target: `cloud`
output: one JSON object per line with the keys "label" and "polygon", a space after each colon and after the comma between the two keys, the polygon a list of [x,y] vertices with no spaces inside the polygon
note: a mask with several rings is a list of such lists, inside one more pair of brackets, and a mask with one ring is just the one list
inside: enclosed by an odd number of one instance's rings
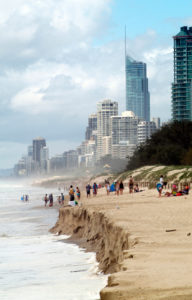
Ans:
{"label": "cloud", "polygon": [[[0,110],[3,114],[0,121],[0,133],[1,139],[4,143],[9,142],[30,144],[32,139],[36,136],[44,136],[53,146],[55,141],[55,153],[59,152],[59,142],[61,146],[61,153],[71,145],[77,145],[83,140],[88,115],[96,110],[96,102],[106,98],[119,101],[120,112],[125,109],[125,77],[124,54],[124,39],[117,39],[102,45],[95,45],[95,40],[105,36],[110,28],[111,0],[103,0],[94,1],[86,0],[59,0],[35,1],[15,0],[13,8],[12,1],[8,0],[4,4],[0,2],[0,33],[1,37],[0,60]],[[172,72],[172,50],[169,43],[162,44],[156,32],[152,28],[144,34],[131,39],[127,38],[127,51],[134,59],[147,62],[149,82],[151,96],[152,116],[162,116],[167,119],[170,117],[170,108],[163,112],[165,107],[170,107],[170,87]]]}

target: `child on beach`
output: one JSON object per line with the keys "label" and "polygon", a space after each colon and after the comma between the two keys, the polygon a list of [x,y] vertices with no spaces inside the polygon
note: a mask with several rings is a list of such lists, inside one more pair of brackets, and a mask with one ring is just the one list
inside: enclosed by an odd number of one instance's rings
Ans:
{"label": "child on beach", "polygon": [[77,186],[76,188],[76,191],[77,199],[80,200],[80,190]]}
{"label": "child on beach", "polygon": [[159,194],[159,197],[161,197],[162,191],[162,187],[161,183],[157,183],[156,187]]}

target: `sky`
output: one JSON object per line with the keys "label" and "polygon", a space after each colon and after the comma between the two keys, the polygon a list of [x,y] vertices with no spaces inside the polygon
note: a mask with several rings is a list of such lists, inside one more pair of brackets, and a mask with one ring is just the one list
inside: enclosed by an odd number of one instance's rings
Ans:
{"label": "sky", "polygon": [[85,131],[89,114],[96,112],[96,103],[104,99],[111,99],[119,102],[119,113],[125,110],[124,32],[125,24],[127,29],[127,53],[135,59],[147,63],[147,70],[151,100],[151,117],[160,117],[163,122],[171,119],[171,83],[173,79],[173,45],[172,36],[178,33],[181,26],[192,26],[192,1],[187,1],[183,4],[177,0],[81,0],[0,0],[0,124],[0,168],[11,168],[27,151],[27,146],[31,144],[33,139],[39,136],[45,137],[51,156],[62,153],[67,150],[76,148],[84,139]]}

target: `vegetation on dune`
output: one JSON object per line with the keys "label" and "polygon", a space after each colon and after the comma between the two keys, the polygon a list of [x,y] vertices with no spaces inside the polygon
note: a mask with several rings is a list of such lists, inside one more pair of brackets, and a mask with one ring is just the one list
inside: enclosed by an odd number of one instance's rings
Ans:
{"label": "vegetation on dune", "polygon": [[192,121],[175,121],[165,125],[159,130],[151,136],[151,138],[146,141],[146,143],[140,145],[136,150],[133,156],[128,163],[127,170],[131,170],[147,165],[163,165],[167,166],[172,165],[190,165],[192,162]]}

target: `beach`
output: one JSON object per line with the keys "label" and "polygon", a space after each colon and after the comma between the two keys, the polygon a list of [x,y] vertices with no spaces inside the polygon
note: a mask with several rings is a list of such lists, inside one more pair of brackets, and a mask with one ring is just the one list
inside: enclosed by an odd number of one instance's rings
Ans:
{"label": "beach", "polygon": [[80,207],[65,207],[60,209],[58,221],[51,231],[60,234],[70,234],[72,242],[79,243],[81,247],[85,247],[87,250],[96,252],[96,256],[99,263],[99,267],[104,273],[109,274],[107,286],[102,289],[100,293],[101,300],[153,299],[192,299],[192,257],[191,253],[192,245],[192,222],[191,211],[192,199],[191,195],[176,197],[163,197],[159,198],[157,191],[153,189],[131,194],[128,193],[127,186],[123,195],[117,196],[114,193],[107,196],[104,188],[98,190],[98,196],[86,199],[85,195],[82,196]]}

